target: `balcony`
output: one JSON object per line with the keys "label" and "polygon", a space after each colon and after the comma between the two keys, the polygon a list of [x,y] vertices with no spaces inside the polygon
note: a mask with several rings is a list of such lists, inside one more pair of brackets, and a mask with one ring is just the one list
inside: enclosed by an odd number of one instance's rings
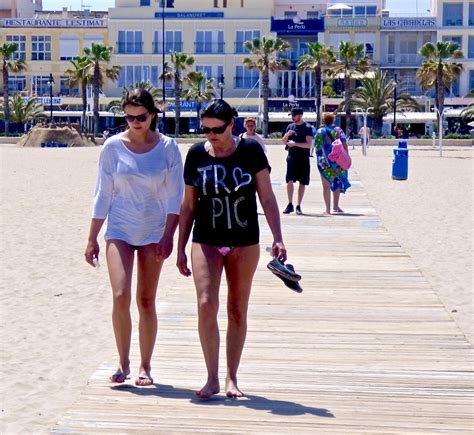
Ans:
{"label": "balcony", "polygon": [[202,42],[195,42],[195,54],[224,54],[225,52],[225,43],[223,42],[212,43]]}
{"label": "balcony", "polygon": [[143,54],[143,42],[137,42],[133,43],[125,42],[116,42],[115,51],[116,54]]}
{"label": "balcony", "polygon": [[384,63],[388,65],[401,66],[417,66],[421,65],[421,57],[417,54],[413,53],[409,54],[405,53],[406,54],[401,54],[397,55],[393,54],[387,54],[384,59]]}
{"label": "balcony", "polygon": [[[165,42],[165,51],[164,49],[165,54],[169,54],[171,50],[172,51],[178,52],[182,52],[183,47],[183,43],[181,42],[175,42],[171,43],[169,42]],[[163,43],[159,41],[155,41],[154,43],[153,41],[153,54],[163,54]]]}

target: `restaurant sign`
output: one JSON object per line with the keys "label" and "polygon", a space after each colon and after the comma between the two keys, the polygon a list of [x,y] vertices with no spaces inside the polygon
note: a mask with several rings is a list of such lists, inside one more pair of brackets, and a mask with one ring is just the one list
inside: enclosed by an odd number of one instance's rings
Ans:
{"label": "restaurant sign", "polygon": [[107,20],[103,19],[93,19],[95,18],[87,19],[24,19],[13,18],[9,19],[4,19],[2,23],[3,27],[22,27],[57,28],[106,28],[107,26]]}
{"label": "restaurant sign", "polygon": [[381,28],[390,29],[436,29],[437,27],[436,18],[433,17],[429,18],[425,18],[421,17],[419,18],[382,18],[381,24]]}
{"label": "restaurant sign", "polygon": [[337,26],[340,27],[368,27],[368,20],[365,18],[339,18],[337,21]]}

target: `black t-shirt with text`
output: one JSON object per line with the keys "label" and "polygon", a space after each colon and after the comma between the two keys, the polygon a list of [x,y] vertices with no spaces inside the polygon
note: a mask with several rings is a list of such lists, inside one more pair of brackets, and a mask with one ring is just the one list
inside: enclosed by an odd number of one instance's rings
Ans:
{"label": "black t-shirt with text", "polygon": [[[289,139],[297,143],[306,143],[306,136],[313,136],[313,131],[311,125],[305,122],[301,123],[303,124],[298,125],[294,123],[289,124],[285,132],[292,130],[296,132],[290,136]],[[310,150],[306,148],[296,147],[289,147],[288,150],[289,156],[310,156]]]}
{"label": "black t-shirt with text", "polygon": [[213,157],[205,150],[205,142],[194,144],[187,153],[184,169],[184,179],[186,184],[196,187],[198,198],[194,218],[193,242],[202,243],[222,247],[249,246],[259,242],[259,232],[256,196],[255,174],[266,168],[270,169],[267,159],[261,147],[255,140],[241,139],[236,149],[232,155],[222,158]]}

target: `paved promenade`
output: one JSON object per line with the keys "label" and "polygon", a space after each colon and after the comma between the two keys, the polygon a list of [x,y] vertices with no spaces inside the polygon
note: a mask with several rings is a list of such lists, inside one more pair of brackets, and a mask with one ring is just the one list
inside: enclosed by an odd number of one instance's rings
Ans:
{"label": "paved promenade", "polygon": [[[318,175],[313,171],[313,183],[303,205],[304,216],[282,216],[282,224],[290,261],[302,276],[303,294],[297,294],[288,289],[266,269],[267,255],[265,248],[271,244],[271,235],[262,216],[261,223],[262,255],[254,283],[249,314],[249,331],[239,374],[239,385],[246,394],[244,399],[232,400],[221,394],[208,401],[197,400],[192,392],[204,384],[206,374],[197,332],[196,305],[192,280],[180,277],[171,261],[164,270],[158,294],[159,329],[153,369],[156,386],[149,388],[134,387],[132,377],[125,385],[113,386],[107,379],[117,366],[114,355],[92,375],[78,402],[58,421],[54,431],[60,433],[272,433],[365,433],[442,433],[471,434],[473,430],[473,353],[472,348],[415,264],[381,222],[355,172],[351,174],[352,187],[341,203],[347,214],[327,217],[321,216],[322,201]],[[283,162],[279,155],[273,162],[272,178],[280,206],[286,203]],[[221,295],[220,327],[226,329],[224,285]],[[137,372],[138,344],[135,339],[132,348],[132,374]],[[222,384],[226,368],[221,365]],[[222,347],[221,358],[223,364],[225,351]]]}

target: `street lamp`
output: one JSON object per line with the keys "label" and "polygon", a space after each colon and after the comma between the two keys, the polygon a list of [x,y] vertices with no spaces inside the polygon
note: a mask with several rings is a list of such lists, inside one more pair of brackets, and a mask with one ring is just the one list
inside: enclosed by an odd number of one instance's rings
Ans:
{"label": "street lamp", "polygon": [[52,73],[50,73],[47,85],[49,87],[50,101],[50,122],[52,125],[53,119],[53,91],[54,79]]}
{"label": "street lamp", "polygon": [[220,81],[218,85],[220,89],[220,99],[223,100],[223,93],[225,85],[224,74],[221,74],[220,79]]}
{"label": "street lamp", "polygon": [[396,120],[397,100],[397,73],[395,73],[394,76],[394,96],[393,111],[394,116],[393,125],[393,134],[395,137],[396,138]]}
{"label": "street lamp", "polygon": [[442,157],[442,139],[443,121],[443,117],[445,112],[447,108],[446,107],[440,112],[438,108],[434,106],[434,109],[436,112],[438,116],[438,136],[439,152],[439,156]]}

